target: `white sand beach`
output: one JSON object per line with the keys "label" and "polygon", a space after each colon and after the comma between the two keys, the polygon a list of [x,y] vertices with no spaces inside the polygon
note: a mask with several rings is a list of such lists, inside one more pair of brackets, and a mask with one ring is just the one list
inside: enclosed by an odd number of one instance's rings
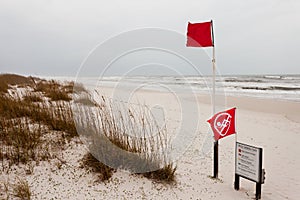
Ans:
{"label": "white sand beach", "polygon": [[[209,96],[199,95],[196,103],[192,97],[186,96],[182,102],[187,102],[192,107],[197,104],[199,109],[194,111],[200,115],[199,125],[192,143],[189,148],[185,150],[176,162],[177,168],[175,175],[176,183],[171,185],[154,182],[141,176],[132,175],[125,171],[119,169],[108,182],[95,181],[95,175],[79,167],[79,161],[87,150],[77,137],[71,141],[59,155],[59,159],[65,162],[58,167],[58,159],[40,162],[38,166],[34,167],[32,174],[27,174],[22,165],[13,167],[8,173],[1,173],[0,178],[1,183],[8,180],[13,181],[16,176],[26,177],[32,192],[32,199],[204,199],[219,199],[230,200],[253,199],[255,195],[255,183],[241,178],[241,187],[239,191],[233,190],[234,174],[234,164],[235,134],[219,141],[219,180],[209,178],[212,174],[212,139],[207,141],[208,123],[205,121],[211,117],[212,109]],[[263,148],[263,166],[266,170],[266,180],[262,188],[262,199],[270,200],[279,199],[300,199],[300,174],[298,170],[300,164],[300,159],[298,155],[300,148],[300,114],[300,103],[266,99],[258,99],[247,97],[226,97],[226,108],[237,107],[236,115],[237,141]],[[180,116],[178,102],[173,94],[153,91],[139,91],[134,94],[140,96],[139,100],[148,105],[163,107],[167,118]],[[109,96],[113,88],[102,88],[98,91]],[[170,122],[170,130],[180,123],[180,118],[178,122]],[[4,189],[2,185],[0,194],[4,195]]]}

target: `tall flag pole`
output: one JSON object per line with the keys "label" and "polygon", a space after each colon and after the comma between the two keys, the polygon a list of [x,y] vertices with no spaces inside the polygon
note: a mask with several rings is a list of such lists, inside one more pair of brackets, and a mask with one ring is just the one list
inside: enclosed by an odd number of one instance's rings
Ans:
{"label": "tall flag pole", "polygon": [[[213,79],[213,114],[217,113],[216,112],[215,91],[215,86],[216,80],[215,82],[216,76],[216,69],[215,62],[216,64],[215,53],[214,37],[213,26],[213,21],[211,20],[212,37],[213,45],[213,57],[212,61]],[[215,140],[213,150],[214,155],[213,160],[214,158],[214,163],[213,178],[218,178],[218,140]]]}
{"label": "tall flag pole", "polygon": [[[214,34],[213,31],[213,21],[211,20],[210,22],[194,23],[188,23],[187,39],[187,43],[186,46],[191,47],[213,47],[212,69],[213,73],[212,77],[213,87],[212,104],[213,102],[213,114],[217,113],[216,112],[215,97],[215,86],[216,72],[215,61],[216,63],[215,56]],[[215,140],[213,150],[214,148],[214,157],[213,159],[214,163],[213,172],[213,176],[214,178],[218,178],[218,140]]]}

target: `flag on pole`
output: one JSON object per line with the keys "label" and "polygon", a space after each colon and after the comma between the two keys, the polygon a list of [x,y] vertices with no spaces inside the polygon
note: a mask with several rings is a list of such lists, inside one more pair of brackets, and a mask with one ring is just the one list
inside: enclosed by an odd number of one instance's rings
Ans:
{"label": "flag on pole", "polygon": [[[211,20],[210,22],[194,23],[194,24],[189,22],[188,24],[187,31],[187,41],[186,46],[189,47],[213,47],[212,71],[213,73],[212,79],[213,85],[213,93],[212,97],[213,109],[213,114],[215,114],[215,72],[216,74],[215,64],[216,60],[215,59],[215,49],[214,40],[213,25],[213,21]],[[214,158],[213,177],[216,178],[218,177],[218,139],[219,139],[228,135],[229,133],[232,134],[232,126],[225,121],[225,124],[221,124],[216,121],[217,115],[215,115],[209,120],[207,121],[210,123],[214,133],[215,139],[213,150],[214,150]],[[235,133],[235,128],[234,126],[233,128],[233,129]],[[230,119],[232,119],[232,117],[230,114]],[[233,113],[233,117],[234,119],[234,115]],[[221,128],[224,127],[226,128]],[[229,132],[227,131],[230,130]]]}
{"label": "flag on pole", "polygon": [[196,23],[188,23],[187,32],[187,42],[186,46],[191,47],[209,47],[214,46],[213,35],[212,25],[212,21],[208,22]]}
{"label": "flag on pole", "polygon": [[210,125],[213,131],[215,140],[217,141],[218,140],[225,137],[236,133],[235,126],[235,112],[236,108],[231,108],[231,109],[221,112],[215,114],[211,119],[207,120],[208,123],[210,123]]}

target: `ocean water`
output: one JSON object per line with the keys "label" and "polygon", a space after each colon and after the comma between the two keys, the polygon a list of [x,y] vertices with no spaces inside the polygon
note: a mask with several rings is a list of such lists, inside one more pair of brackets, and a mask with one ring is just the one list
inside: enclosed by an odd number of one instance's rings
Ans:
{"label": "ocean water", "polygon": [[[286,101],[300,102],[300,75],[236,75],[232,76],[226,75],[228,76],[216,76],[216,94],[231,96],[243,96],[261,98],[267,98]],[[113,77],[76,77],[78,78],[70,77],[55,77],[55,79],[64,80],[71,80],[83,83],[86,87],[91,88],[104,86],[113,87],[131,90],[133,91],[137,89],[154,90],[156,91],[188,93],[212,94],[212,76],[121,76],[123,77],[115,76]]]}
{"label": "ocean water", "polygon": [[261,98],[270,98],[280,100],[295,101],[300,102],[300,75],[275,75],[273,76],[267,75],[263,76],[232,76],[224,77],[221,81],[225,91],[229,95],[238,96],[236,95],[245,96],[249,96]]}
{"label": "ocean water", "polygon": [[[216,94],[223,94],[229,96],[244,96],[260,98],[268,98],[287,101],[293,101],[300,102],[300,75],[241,75],[239,76],[220,76],[216,77]],[[103,77],[97,80],[93,79],[85,78],[85,82],[92,85],[97,83],[97,86],[107,86],[120,87],[129,89],[140,88],[148,90],[180,92],[208,93],[212,93],[212,76],[203,76],[199,77],[195,76],[184,76],[180,77],[166,76],[134,76],[132,77]]]}

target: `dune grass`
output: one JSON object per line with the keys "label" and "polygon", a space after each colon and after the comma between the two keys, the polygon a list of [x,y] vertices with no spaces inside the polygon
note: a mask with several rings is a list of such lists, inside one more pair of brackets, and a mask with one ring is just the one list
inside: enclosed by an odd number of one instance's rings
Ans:
{"label": "dune grass", "polygon": [[9,85],[18,85],[20,86],[33,85],[35,81],[33,77],[25,77],[20,75],[12,74],[0,74],[0,93],[6,93],[9,88],[10,88]]}
{"label": "dune grass", "polygon": [[20,198],[18,199],[26,200],[30,200],[31,198],[31,191],[27,181],[19,178],[18,179],[16,182],[13,186],[13,196]]}
{"label": "dune grass", "polygon": [[[36,78],[9,74],[1,74],[0,77],[0,164],[1,173],[5,172],[9,174],[13,165],[19,165],[25,167],[26,174],[33,173],[34,165],[38,164],[40,161],[52,159],[52,155],[57,149],[53,150],[53,145],[56,149],[58,147],[52,144],[64,144],[66,139],[68,140],[77,135],[76,129],[72,115],[70,103],[70,96],[69,86],[57,84],[55,81],[47,81]],[[25,177],[16,179],[14,183],[4,182],[0,189],[4,189],[4,193],[0,193],[0,197],[24,199],[31,199],[31,191]],[[57,134],[52,140],[45,136],[51,134]],[[43,83],[44,89],[39,83]],[[61,145],[59,148],[63,148]]]}
{"label": "dune grass", "polygon": [[23,100],[28,103],[38,102],[42,102],[43,100],[40,96],[31,92],[26,93],[23,97]]}
{"label": "dune grass", "polygon": [[27,96],[23,100],[21,97],[13,98],[5,96],[0,96],[0,116],[1,116],[7,119],[12,119],[16,118],[25,117],[31,119],[33,123],[40,123],[48,126],[51,130],[62,131],[66,132],[68,136],[72,137],[77,135],[76,128],[72,117],[72,113],[70,105],[68,102],[61,101],[55,102],[43,102],[43,101],[38,104],[34,103],[37,101],[41,101],[40,97],[34,98],[35,101],[29,101]]}
{"label": "dune grass", "polygon": [[32,193],[28,183],[27,180],[18,176],[16,177],[15,178],[14,183],[9,182],[9,178],[1,182],[0,183],[0,199],[13,199],[30,200],[32,195]]}
{"label": "dune grass", "polygon": [[115,171],[114,169],[104,164],[95,158],[91,153],[87,153],[81,160],[81,164],[80,167],[85,169],[90,170],[94,173],[98,174],[98,177],[100,181],[105,181],[109,180],[112,176],[114,171]]}
{"label": "dune grass", "polygon": [[2,81],[0,81],[0,93],[6,93],[7,92],[9,88],[8,84]]}
{"label": "dune grass", "polygon": [[161,168],[153,171],[142,173],[143,176],[147,178],[152,179],[159,182],[172,183],[175,181],[175,174],[177,167],[175,166],[171,163],[168,164]]}
{"label": "dune grass", "polygon": [[[164,152],[169,148],[168,133],[166,127],[159,127],[146,106],[133,106],[111,100],[98,94],[99,100],[95,101],[82,85],[71,82],[62,85],[56,81],[48,81],[31,77],[23,77],[16,75],[0,75],[0,159],[2,162],[2,169],[4,169],[3,161],[8,161],[8,168],[15,164],[44,160],[51,158],[48,148],[49,142],[42,137],[50,131],[60,132],[62,141],[77,136],[77,131],[83,136],[91,140],[90,150],[97,152],[98,156],[94,157],[92,154],[88,154],[83,157],[81,161],[81,166],[98,174],[100,181],[108,180],[112,175],[115,170],[121,168],[157,181],[162,181],[170,183],[175,181],[175,175],[176,167],[170,161]],[[21,84],[17,86],[27,88],[26,93],[17,93],[16,91],[12,94],[7,90],[15,90],[10,87],[16,84]],[[78,97],[71,101],[71,93]],[[125,151],[127,154],[121,155],[119,151]],[[112,162],[116,165],[109,167]]]}
{"label": "dune grass", "polygon": [[[42,137],[51,130],[61,132],[62,140],[71,138],[78,135],[77,134],[68,97],[67,101],[48,101],[45,97],[42,92],[29,90],[38,86],[38,81],[42,81],[50,94],[52,89],[63,91],[59,89],[64,87],[50,80],[46,85],[45,81],[30,77],[25,77],[10,75],[0,75],[0,83],[4,83],[8,85],[12,85],[15,83],[26,84],[26,86],[32,86],[24,93],[20,93],[14,92],[12,96],[7,91],[0,95],[0,158],[2,161],[2,169],[9,168],[14,164],[24,163],[25,164],[31,161],[37,161],[49,159],[50,154],[47,150],[49,141],[45,141]],[[8,166],[3,165],[5,159]],[[64,95],[68,95],[66,92]]]}
{"label": "dune grass", "polygon": [[26,119],[16,119],[12,120],[1,120],[0,126],[2,127],[1,135],[1,139],[2,145],[0,158],[9,160],[9,168],[14,164],[22,163],[26,163],[31,160],[35,160],[41,156],[42,151],[37,151],[38,147],[42,145],[41,137],[42,135],[42,129],[40,125],[33,127],[30,122]]}
{"label": "dune grass", "polygon": [[53,80],[49,81],[46,81],[44,80],[37,83],[35,89],[34,87],[34,91],[38,91],[43,93],[44,95],[48,97],[53,101],[60,101],[58,100],[66,101],[70,101],[71,99],[71,97],[67,94],[70,93],[70,87],[72,86],[61,86],[58,82]]}
{"label": "dune grass", "polygon": [[169,147],[168,134],[166,127],[159,127],[157,123],[149,110],[146,106],[132,106],[111,100],[102,96],[98,96],[98,102],[91,98],[91,95],[86,94],[74,100],[75,104],[74,109],[77,114],[74,118],[80,135],[88,141],[90,151],[94,153],[98,160],[115,168],[125,169],[137,174],[141,174],[147,178],[159,181],[170,183],[175,181],[175,175],[176,167],[170,161],[165,153]]}

